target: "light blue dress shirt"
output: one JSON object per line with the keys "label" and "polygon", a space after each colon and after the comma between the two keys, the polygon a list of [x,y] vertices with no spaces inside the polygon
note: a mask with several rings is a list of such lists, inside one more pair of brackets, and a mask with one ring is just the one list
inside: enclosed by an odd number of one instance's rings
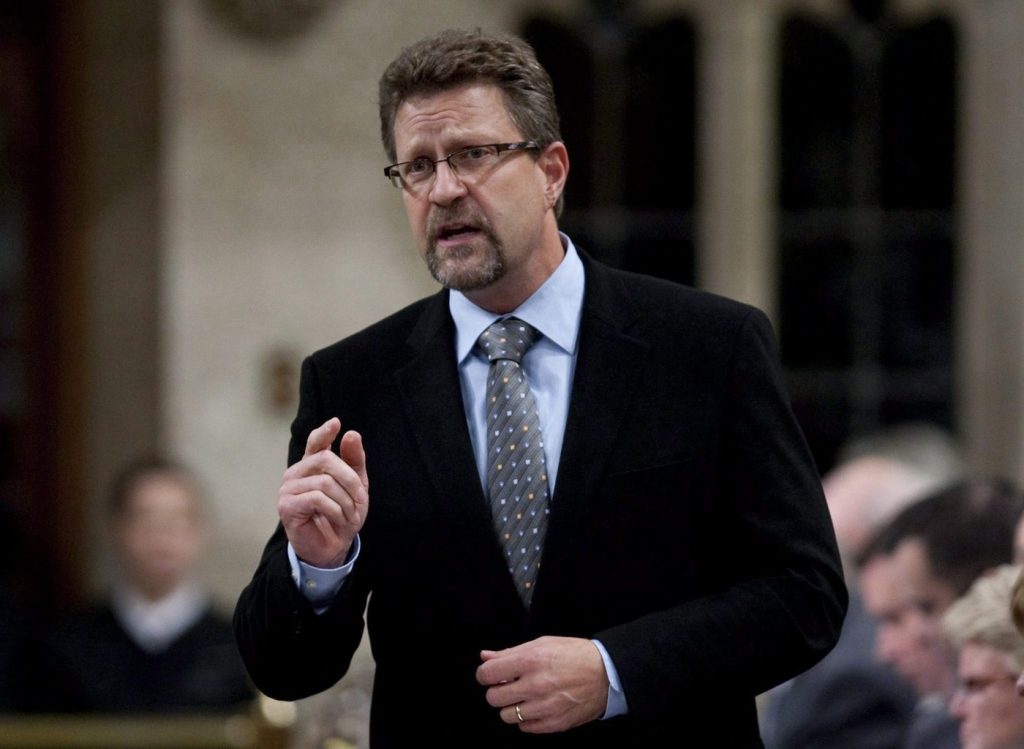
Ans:
{"label": "light blue dress shirt", "polygon": [[[483,355],[473,352],[477,339],[490,324],[503,317],[514,316],[533,326],[541,335],[525,355],[522,362],[538,407],[549,479],[549,495],[554,497],[575,364],[585,285],[583,265],[570,239],[560,234],[566,252],[562,262],[540,288],[509,315],[498,315],[480,308],[459,291],[450,291],[449,306],[456,329],[455,347],[464,407],[480,481],[486,496],[486,382],[490,362]],[[347,563],[336,570],[315,568],[299,560],[290,544],[287,549],[293,578],[306,597],[318,611],[325,610],[358,559],[360,542],[357,536]],[[600,652],[610,684],[604,719],[624,714],[628,709],[616,669],[602,643],[592,640]]]}

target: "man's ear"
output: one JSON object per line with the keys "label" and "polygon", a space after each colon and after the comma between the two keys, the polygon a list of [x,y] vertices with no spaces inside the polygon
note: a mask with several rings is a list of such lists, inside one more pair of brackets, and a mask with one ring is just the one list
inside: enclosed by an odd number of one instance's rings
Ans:
{"label": "man's ear", "polygon": [[563,142],[556,140],[543,149],[538,159],[538,163],[545,177],[545,197],[547,206],[550,210],[555,206],[564,189],[569,170],[569,160],[567,150]]}

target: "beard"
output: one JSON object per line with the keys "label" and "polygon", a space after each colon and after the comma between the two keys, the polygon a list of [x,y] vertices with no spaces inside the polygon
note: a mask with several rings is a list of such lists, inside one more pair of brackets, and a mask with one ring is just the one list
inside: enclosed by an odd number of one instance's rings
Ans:
{"label": "beard", "polygon": [[[479,216],[465,215],[466,211],[448,208],[438,208],[430,217],[428,224],[428,242],[425,254],[425,262],[433,278],[444,287],[465,292],[485,288],[503,277],[507,271],[505,247],[485,218]],[[465,243],[443,247],[438,247],[438,227],[455,223],[463,223],[474,227],[478,232],[467,239]]]}

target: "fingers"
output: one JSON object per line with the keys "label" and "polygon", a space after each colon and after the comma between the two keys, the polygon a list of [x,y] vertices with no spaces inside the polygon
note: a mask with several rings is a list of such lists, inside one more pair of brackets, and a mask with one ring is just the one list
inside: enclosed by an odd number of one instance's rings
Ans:
{"label": "fingers", "polygon": [[481,651],[481,658],[483,662],[477,669],[476,676],[478,683],[484,686],[493,686],[508,683],[520,677],[525,670],[524,665],[513,655],[511,649],[502,651]]}
{"label": "fingers", "polygon": [[364,488],[368,489],[369,483],[366,468],[366,457],[362,442],[361,434],[350,430],[343,435],[339,450],[341,459],[356,472]]}
{"label": "fingers", "polygon": [[523,701],[503,708],[499,712],[499,716],[503,722],[512,725],[518,725],[519,729],[525,733],[548,733],[563,730],[568,727],[563,725],[557,720],[549,716],[550,709],[544,702],[527,702]]}
{"label": "fingers", "polygon": [[324,450],[328,450],[340,431],[341,426],[340,421],[337,417],[333,417],[319,427],[310,432],[307,441],[304,458]]}
{"label": "fingers", "polygon": [[366,493],[356,473],[339,461],[339,465],[330,467],[332,471],[288,478],[283,482],[279,496],[294,502],[308,512],[317,512],[325,515],[334,523],[346,522],[358,526],[365,514]]}
{"label": "fingers", "polygon": [[365,520],[369,502],[366,457],[360,433],[349,431],[342,437],[338,453],[332,452],[331,447],[341,431],[340,419],[332,418],[309,433],[303,457],[284,472],[278,495],[278,514],[290,542],[301,560],[318,567],[337,567],[342,563]]}
{"label": "fingers", "polygon": [[517,725],[523,732],[542,733],[564,730],[598,718],[605,710],[608,692],[608,681],[600,651],[588,639],[545,636],[501,651],[481,650],[481,663],[476,672],[477,681],[487,688],[486,699],[491,706],[497,708],[503,722]]}
{"label": "fingers", "polygon": [[324,474],[330,477],[358,504],[365,504],[368,500],[368,488],[369,484],[366,467],[366,457],[360,433],[350,430],[343,436],[338,456],[329,449],[340,430],[340,420],[332,418],[309,434],[304,457],[285,470],[280,491],[294,496],[317,488],[338,501],[344,497],[331,490],[331,484],[311,486],[307,483],[292,483],[305,478]]}

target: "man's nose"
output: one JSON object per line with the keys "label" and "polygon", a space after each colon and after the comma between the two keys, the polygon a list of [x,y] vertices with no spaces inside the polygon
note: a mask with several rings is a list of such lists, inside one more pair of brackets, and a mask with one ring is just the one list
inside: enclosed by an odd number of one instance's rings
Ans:
{"label": "man's nose", "polygon": [[448,205],[466,193],[466,188],[455,171],[447,161],[441,161],[435,165],[435,171],[429,194],[430,201],[438,205]]}
{"label": "man's nose", "polygon": [[957,689],[953,694],[949,701],[948,708],[950,715],[956,719],[961,720],[965,717],[964,706],[964,695],[962,689]]}
{"label": "man's nose", "polygon": [[1024,673],[1023,671],[1016,681],[1016,690],[1019,696],[1024,697]]}
{"label": "man's nose", "polygon": [[876,661],[891,664],[893,661],[893,641],[892,632],[884,623],[879,625],[876,631],[876,635],[873,652]]}

